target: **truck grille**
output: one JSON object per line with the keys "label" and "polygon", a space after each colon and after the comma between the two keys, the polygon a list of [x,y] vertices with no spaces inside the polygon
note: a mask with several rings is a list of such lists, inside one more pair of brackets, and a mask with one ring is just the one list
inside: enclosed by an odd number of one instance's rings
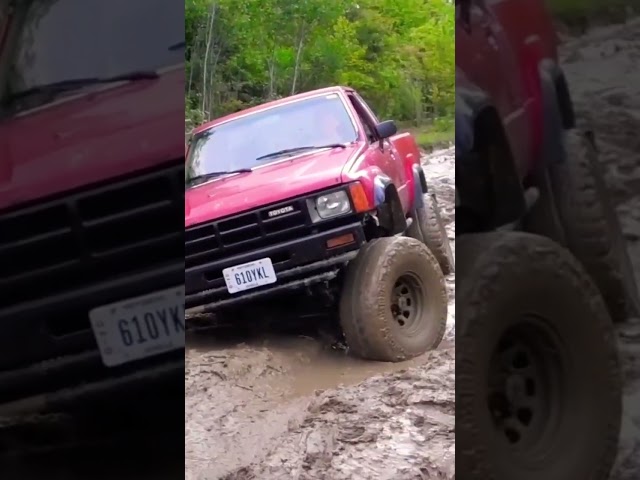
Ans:
{"label": "truck grille", "polygon": [[16,211],[0,215],[0,292],[0,309],[20,303],[49,296],[75,288],[109,280],[135,272],[181,260],[183,244],[184,167],[181,159],[171,165],[124,180],[112,182]]}
{"label": "truck grille", "polygon": [[[240,252],[272,245],[295,236],[303,234],[311,229],[311,222],[307,211],[305,198],[301,198],[272,205],[231,217],[192,227],[186,229],[185,242],[185,269],[211,262],[224,256],[227,257]],[[283,209],[291,211],[280,211],[275,217],[268,214]]]}

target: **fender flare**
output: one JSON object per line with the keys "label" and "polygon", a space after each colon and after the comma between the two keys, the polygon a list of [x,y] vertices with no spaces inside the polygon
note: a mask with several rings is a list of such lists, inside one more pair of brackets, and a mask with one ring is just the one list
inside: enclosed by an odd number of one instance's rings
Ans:
{"label": "fender flare", "polygon": [[391,178],[383,174],[379,174],[374,177],[373,186],[374,184],[374,206],[378,207],[386,202],[387,187],[393,183]]}
{"label": "fender flare", "polygon": [[383,174],[378,174],[374,179],[374,200],[378,213],[380,225],[387,230],[389,234],[393,235],[404,232],[407,228],[407,221],[403,211],[398,193],[394,184],[391,178]]}
{"label": "fender flare", "polygon": [[477,88],[466,86],[456,86],[455,105],[455,143],[456,153],[465,154],[469,153],[473,149],[476,142],[474,125],[479,114],[483,109],[493,106],[486,93]]}
{"label": "fender flare", "polygon": [[543,124],[542,151],[541,149],[542,161],[538,163],[541,169],[552,163],[562,163],[566,158],[564,146],[564,135],[566,120],[562,112],[562,107],[559,101],[559,94],[556,87],[558,80],[558,68],[553,61],[549,59],[544,59],[539,64],[539,74],[542,99],[542,118]]}
{"label": "fender flare", "polygon": [[575,113],[569,87],[564,72],[559,64],[551,59],[547,58],[541,61],[539,65],[539,70],[542,78],[553,86],[555,99],[561,115],[563,128],[568,129],[574,128],[576,124]]}
{"label": "fender flare", "polygon": [[[494,222],[498,225],[510,223],[520,218],[525,210],[524,192],[513,163],[513,158],[508,162],[498,162],[494,165],[476,165],[479,160],[478,156],[472,153],[480,144],[483,138],[477,138],[479,122],[490,118],[494,122],[501,122],[499,115],[487,94],[467,81],[465,86],[456,89],[456,142],[456,177],[461,177],[460,188],[457,192],[459,206],[467,205],[473,208],[480,205],[488,200],[481,198],[475,198],[472,193],[471,198],[465,198],[465,186],[478,185],[473,179],[485,175],[490,179],[487,188],[493,193],[493,206],[497,207],[494,213]],[[500,140],[506,150],[510,148],[503,129],[499,136],[505,137]],[[459,124],[461,128],[461,134],[458,138]],[[506,189],[504,181],[509,182]],[[471,189],[477,192],[476,188]]]}
{"label": "fender flare", "polygon": [[421,165],[415,164],[412,167],[413,177],[414,197],[413,208],[415,209],[420,208],[424,206],[424,195],[428,193],[428,188],[425,175]]}

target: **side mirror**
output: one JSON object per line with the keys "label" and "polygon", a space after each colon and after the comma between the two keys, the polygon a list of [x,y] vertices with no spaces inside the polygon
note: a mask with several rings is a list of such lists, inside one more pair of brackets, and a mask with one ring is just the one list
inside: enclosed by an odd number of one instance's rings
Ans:
{"label": "side mirror", "polygon": [[397,126],[393,120],[388,120],[377,124],[375,128],[376,129],[376,133],[380,139],[386,139],[393,136],[397,133]]}

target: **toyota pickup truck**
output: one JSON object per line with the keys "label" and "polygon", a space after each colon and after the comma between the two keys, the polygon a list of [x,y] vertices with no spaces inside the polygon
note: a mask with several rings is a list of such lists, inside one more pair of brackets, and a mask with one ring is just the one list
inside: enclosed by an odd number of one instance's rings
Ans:
{"label": "toyota pickup truck", "polygon": [[[140,30],[139,25],[146,22],[150,3],[59,0],[43,10],[40,2],[0,2],[0,416],[24,412],[65,409],[87,398],[97,399],[111,389],[130,394],[171,378],[182,386],[184,363],[182,188],[184,163],[183,138],[183,53],[180,42],[184,41],[183,26],[174,19],[182,13],[169,4],[153,5],[157,12],[148,28]],[[131,41],[139,37],[144,31],[146,46]],[[83,54],[85,45],[93,45],[89,60]]]}
{"label": "toyota pickup truck", "polygon": [[616,214],[609,200],[597,154],[593,132],[574,114],[569,85],[558,59],[558,43],[552,20],[542,0],[457,0],[456,7],[456,250],[458,269],[456,281],[457,309],[456,352],[456,472],[461,478],[502,480],[547,478],[606,480],[615,461],[621,418],[621,379],[613,320],[622,321],[637,310],[637,289]]}
{"label": "toyota pickup truck", "polygon": [[185,277],[187,320],[190,314],[211,312],[232,318],[256,308],[273,308],[276,299],[287,298],[287,308],[302,312],[303,304],[318,303],[324,308],[336,308],[348,346],[358,355],[373,360],[398,361],[414,356],[438,345],[444,333],[447,307],[444,274],[453,271],[453,258],[434,197],[429,193],[420,160],[421,154],[412,135],[398,132],[394,121],[380,121],[355,89],[343,87],[329,87],[260,105],[204,124],[193,131],[186,157],[185,228]]}
{"label": "toyota pickup truck", "polygon": [[617,215],[609,197],[598,157],[595,136],[584,119],[575,118],[569,85],[558,59],[558,39],[551,19],[542,0],[511,1],[459,0],[457,4],[456,53],[457,128],[465,139],[457,152],[457,182],[461,185],[457,197],[462,203],[457,211],[457,232],[495,228],[519,221],[524,229],[542,234],[567,247],[583,264],[598,286],[606,301],[615,322],[640,314],[640,297]]}

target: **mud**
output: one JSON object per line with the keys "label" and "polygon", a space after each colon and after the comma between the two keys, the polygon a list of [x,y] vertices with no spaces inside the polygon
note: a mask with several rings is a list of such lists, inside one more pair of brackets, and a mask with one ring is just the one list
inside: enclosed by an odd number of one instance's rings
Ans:
{"label": "mud", "polygon": [[[637,278],[640,279],[640,71],[640,19],[634,19],[624,24],[591,30],[588,34],[577,38],[566,38],[561,50],[563,63],[575,101],[578,120],[582,125],[595,130],[601,160],[606,167],[607,181],[618,210]],[[624,420],[618,461],[611,478],[615,480],[630,480],[640,478],[640,319],[632,318],[627,323],[620,326],[619,341],[625,379],[625,397]]]}
{"label": "mud", "polygon": [[[399,364],[366,362],[353,358],[344,347],[313,331],[303,318],[298,328],[288,328],[285,333],[257,331],[222,340],[216,330],[189,335],[187,339],[185,383],[185,480],[244,479],[398,479],[453,479],[455,466],[454,415],[454,354],[453,341],[455,328],[454,277],[450,276],[448,283],[450,295],[448,332],[440,348],[421,357]],[[454,150],[449,149],[434,152],[425,158],[425,170],[430,184],[436,192],[452,241],[454,237]]]}

